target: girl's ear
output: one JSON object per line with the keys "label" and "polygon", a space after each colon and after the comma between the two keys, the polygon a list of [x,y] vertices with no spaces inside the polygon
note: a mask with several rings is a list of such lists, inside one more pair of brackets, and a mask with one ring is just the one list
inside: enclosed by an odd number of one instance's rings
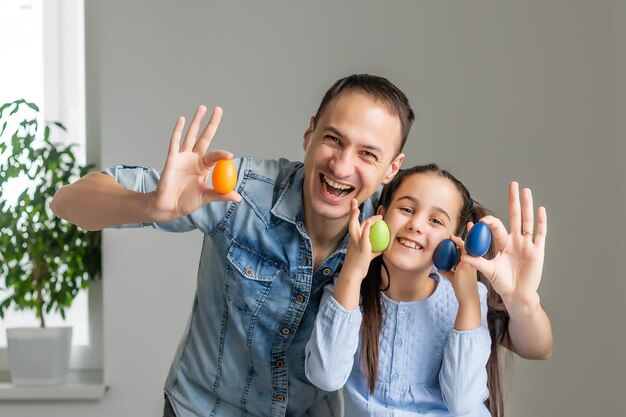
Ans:
{"label": "girl's ear", "polygon": [[378,215],[384,215],[384,210],[383,206],[379,206],[376,213]]}

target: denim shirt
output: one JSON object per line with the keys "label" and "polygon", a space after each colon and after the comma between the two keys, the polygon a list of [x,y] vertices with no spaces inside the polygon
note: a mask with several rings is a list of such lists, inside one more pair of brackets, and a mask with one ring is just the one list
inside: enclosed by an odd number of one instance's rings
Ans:
{"label": "denim shirt", "polygon": [[[312,243],[304,224],[302,192],[304,175],[302,163],[283,159],[258,161],[246,157],[234,160],[238,172],[237,190],[243,198],[240,203],[220,202],[207,204],[191,214],[167,223],[123,225],[117,227],[134,227],[149,226],[165,231],[180,232],[199,229],[204,235],[195,296],[191,315],[166,380],[165,392],[178,416],[334,416],[340,413],[338,393],[319,390],[309,382],[305,374],[305,347],[311,334],[324,287],[338,275],[347,247],[348,235],[339,247],[317,270],[313,269]],[[118,165],[105,171],[126,188],[141,192],[150,192],[156,189],[160,174],[155,169]],[[374,215],[375,197],[365,202],[361,208],[361,219]]]}

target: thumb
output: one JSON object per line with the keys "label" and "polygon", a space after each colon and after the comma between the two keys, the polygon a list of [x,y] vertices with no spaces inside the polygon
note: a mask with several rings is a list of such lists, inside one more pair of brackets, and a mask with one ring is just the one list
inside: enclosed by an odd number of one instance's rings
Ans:
{"label": "thumb", "polygon": [[485,277],[491,281],[491,279],[494,275],[495,271],[495,265],[492,260],[488,260],[482,257],[473,257],[464,253],[461,258],[461,261],[464,262],[478,271],[482,273]]}

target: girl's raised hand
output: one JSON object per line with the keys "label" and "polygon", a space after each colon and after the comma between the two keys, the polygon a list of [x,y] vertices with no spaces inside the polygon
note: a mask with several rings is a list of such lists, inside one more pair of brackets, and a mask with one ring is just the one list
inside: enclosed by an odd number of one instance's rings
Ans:
{"label": "girl's raised hand", "polygon": [[[468,257],[463,240],[457,236],[451,235],[449,237],[460,250],[463,255],[460,261],[453,271],[439,272],[449,280],[453,287],[459,306],[454,328],[457,330],[465,330],[477,328],[481,325],[481,314],[477,280],[477,274],[476,269],[467,262],[465,262],[463,256]],[[471,223],[467,226],[471,228]]]}
{"label": "girl's raised hand", "polygon": [[465,250],[465,244],[462,238],[452,235],[448,236],[459,249],[463,255],[460,261],[456,266],[453,271],[437,271],[448,279],[452,285],[456,296],[459,302],[468,299],[474,300],[477,295],[477,277],[476,270],[472,265],[465,261],[464,256],[468,256]]}
{"label": "girl's raised hand", "polygon": [[177,121],[172,134],[165,164],[155,195],[153,207],[155,217],[162,221],[168,221],[193,212],[205,204],[215,201],[240,201],[241,197],[237,192],[219,194],[206,184],[211,169],[219,159],[232,159],[233,155],[227,151],[207,151],[210,143],[218,128],[223,111],[220,107],[215,107],[207,125],[197,137],[208,108],[202,105],[198,107],[181,145],[180,141],[185,123],[184,117],[180,117]]}
{"label": "girl's raised hand", "polygon": [[537,224],[535,229],[533,202],[531,190],[526,188],[522,192],[522,200],[520,206],[519,189],[517,182],[512,182],[509,187],[509,211],[511,232],[507,233],[506,229],[500,220],[492,216],[487,216],[481,220],[489,226],[495,242],[496,256],[491,261],[483,258],[474,258],[464,254],[462,259],[483,273],[490,281],[493,287],[502,297],[509,311],[517,306],[522,307],[538,303],[538,297],[537,292],[542,276],[547,228],[547,215],[544,207],[540,207],[537,211]]}
{"label": "girl's raised hand", "polygon": [[382,253],[380,252],[373,252],[369,237],[371,225],[383,219],[381,215],[375,215],[367,219],[362,223],[359,222],[359,211],[357,199],[353,199],[351,202],[350,220],[348,225],[350,236],[347,253],[344,262],[343,269],[347,269],[355,276],[359,276],[362,280],[367,273],[371,260]]}

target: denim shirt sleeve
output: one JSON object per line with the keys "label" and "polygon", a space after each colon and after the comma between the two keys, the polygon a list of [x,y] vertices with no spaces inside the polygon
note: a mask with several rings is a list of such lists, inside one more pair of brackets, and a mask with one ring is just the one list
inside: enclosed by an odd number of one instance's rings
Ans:
{"label": "denim shirt sleeve", "polygon": [[305,371],[308,378],[313,384],[325,391],[334,391],[343,387],[349,376],[353,366],[354,358],[359,342],[359,332],[362,318],[360,309],[346,310],[332,296],[334,285],[330,284],[325,287],[320,306],[315,322],[312,334],[305,350]]}
{"label": "denim shirt sleeve", "polygon": [[[205,233],[209,233],[219,222],[226,214],[233,202],[214,202],[201,207],[191,214],[165,223],[142,223],[118,225],[112,226],[115,228],[134,228],[148,226],[164,231],[175,232],[184,232],[198,229]],[[127,189],[143,193],[152,192],[156,190],[160,177],[161,173],[153,168],[137,166],[121,165],[116,165],[102,171],[112,177],[121,185]],[[238,176],[237,191],[242,183],[244,159],[234,159],[233,161],[238,171]]]}
{"label": "denim shirt sleeve", "polygon": [[490,355],[491,341],[488,329],[486,316],[487,312],[487,290],[482,283],[478,282],[481,308],[481,326],[477,328],[459,331],[454,329],[449,334],[444,350],[443,362],[439,375],[439,380],[443,399],[450,412],[454,415],[464,415],[472,413],[480,407],[488,397],[486,364]]}

